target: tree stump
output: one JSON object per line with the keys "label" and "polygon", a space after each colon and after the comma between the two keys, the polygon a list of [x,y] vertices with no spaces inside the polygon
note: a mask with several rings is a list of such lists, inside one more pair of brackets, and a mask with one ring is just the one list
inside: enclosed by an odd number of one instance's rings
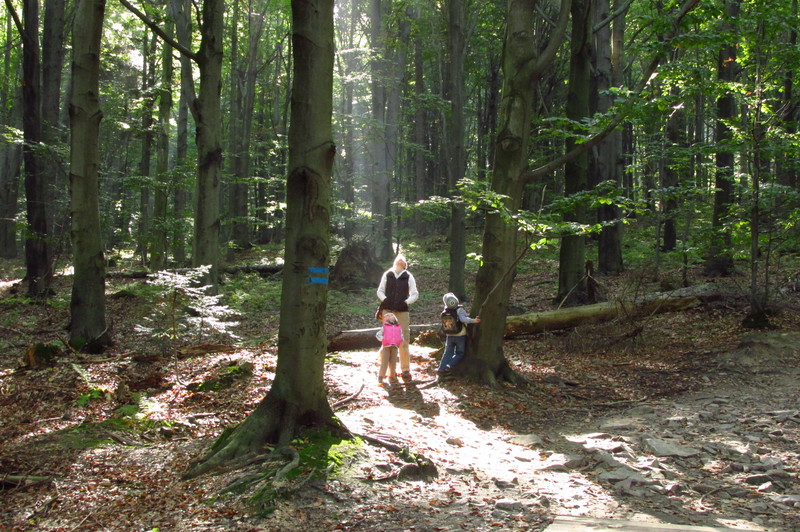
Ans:
{"label": "tree stump", "polygon": [[360,240],[347,244],[341,251],[331,272],[330,279],[331,287],[340,290],[352,290],[371,287],[377,287],[385,268],[378,264],[370,245],[366,241]]}

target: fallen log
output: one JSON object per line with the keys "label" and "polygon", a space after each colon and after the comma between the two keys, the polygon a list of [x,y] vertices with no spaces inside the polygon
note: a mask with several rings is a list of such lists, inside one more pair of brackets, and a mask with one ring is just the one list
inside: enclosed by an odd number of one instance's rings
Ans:
{"label": "fallen log", "polygon": [[45,476],[37,476],[24,474],[16,475],[7,474],[0,477],[0,486],[13,488],[20,487],[29,487],[33,485],[50,481],[53,477]]}
{"label": "fallen log", "polygon": [[[242,265],[221,267],[219,272],[228,274],[247,273],[256,273],[263,277],[279,273],[283,270],[283,265],[253,264],[255,265]],[[106,278],[137,279],[142,279],[147,278],[156,272],[140,270],[115,270],[106,272]],[[189,268],[173,268],[166,271],[178,274],[185,274],[193,270]]]}
{"label": "fallen log", "polygon": [[[337,333],[329,339],[328,352],[343,351],[378,349],[380,348],[380,341],[375,337],[380,328],[369,328],[365,329],[361,329],[341,331]],[[423,332],[431,330],[435,330],[438,325],[434,324],[417,324],[410,326],[412,339],[412,343],[415,336]]]}
{"label": "fallen log", "polygon": [[[507,317],[505,329],[505,337],[510,337],[566,329],[577,326],[605,322],[626,316],[632,318],[668,312],[683,311],[700,305],[703,301],[703,297],[694,295],[676,297],[668,295],[658,295],[636,301],[614,301],[582,306],[563,308],[550,311],[530,313]],[[328,352],[357,350],[378,349],[380,345],[375,336],[379,328],[370,328],[338,332],[329,339]],[[422,332],[438,330],[439,323],[421,324],[411,326],[412,340]]]}
{"label": "fallen log", "polygon": [[557,309],[551,311],[531,313],[508,317],[506,321],[505,336],[510,337],[527,334],[534,334],[548,331],[561,330],[577,326],[606,322],[624,316],[633,318],[662,313],[682,311],[698,306],[703,302],[696,296],[681,297],[660,296],[640,301],[613,301],[581,306]]}

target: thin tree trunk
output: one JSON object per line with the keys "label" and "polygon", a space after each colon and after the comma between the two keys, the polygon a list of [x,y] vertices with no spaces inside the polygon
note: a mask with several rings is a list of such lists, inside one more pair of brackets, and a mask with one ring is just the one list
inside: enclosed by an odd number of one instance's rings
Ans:
{"label": "thin tree trunk", "polygon": [[[595,32],[595,89],[597,101],[596,112],[606,113],[611,109],[612,98],[609,93],[610,87],[620,87],[622,83],[623,38],[625,21],[624,12]],[[623,272],[622,239],[622,224],[618,222],[621,214],[618,205],[608,205],[598,208],[598,215],[600,222],[611,223],[601,229],[598,244],[598,271],[604,274],[617,275]],[[594,150],[597,172],[594,180],[595,184],[606,181],[622,187],[621,156],[621,131],[615,130]],[[598,22],[604,21],[610,14],[609,0],[600,0],[595,3],[595,13],[594,20]]]}
{"label": "thin tree trunk", "polygon": [[17,213],[17,206],[19,195],[19,185],[22,153],[20,144],[5,142],[0,142],[0,257],[8,259],[17,258],[17,234],[15,220]]}
{"label": "thin tree trunk", "polygon": [[455,185],[465,176],[466,168],[464,113],[465,95],[466,17],[466,8],[464,0],[448,0],[447,4],[449,24],[450,74],[450,96],[451,112],[449,124],[448,144],[445,148],[449,153],[447,166],[448,186],[453,202],[451,206],[448,290],[456,294],[462,301],[466,298],[465,279],[466,244],[465,225],[465,208]]}
{"label": "thin tree trunk", "polygon": [[[720,276],[730,275],[733,270],[733,259],[731,247],[732,238],[730,231],[726,226],[734,198],[733,190],[734,182],[734,152],[731,143],[734,134],[728,124],[736,115],[736,100],[731,89],[717,99],[717,119],[715,133],[715,144],[717,148],[714,205],[712,223],[712,240],[705,263],[705,274]],[[718,53],[718,78],[721,83],[732,83],[738,78],[737,53],[736,43],[729,43]],[[740,0],[729,0],[725,2],[726,23],[730,28],[731,20],[737,20],[740,7]]]}
{"label": "thin tree trunk", "polygon": [[[142,48],[143,64],[141,86],[142,107],[141,112],[141,146],[138,173],[142,183],[151,176],[151,158],[154,134],[153,129],[153,108],[155,101],[152,91],[155,84],[154,78],[155,72],[154,50],[156,42],[155,34],[151,36],[147,34],[143,37]],[[139,211],[137,233],[137,249],[142,265],[148,265],[151,223],[151,186],[141,184],[139,192]]]}
{"label": "thin tree trunk", "polygon": [[[592,26],[591,19],[590,0],[572,0],[572,31],[570,45],[570,69],[566,112],[567,118],[577,123],[583,122],[589,115],[590,71],[590,31]],[[581,234],[570,234],[562,237],[559,258],[559,280],[557,300],[568,305],[585,302],[588,294],[585,276],[585,237]],[[587,190],[588,182],[589,156],[587,152],[574,158],[565,165],[565,197]],[[567,220],[579,223],[587,223],[585,207],[577,206],[565,216]],[[567,139],[566,152],[571,151],[576,145],[575,139]]]}
{"label": "thin tree trunk", "polygon": [[[21,144],[2,140],[0,144],[0,258],[12,259],[18,257],[16,220],[20,188],[22,149]],[[2,124],[17,128],[21,127],[22,96],[20,88],[15,88],[9,91],[3,90],[0,94],[0,107],[3,111],[0,117]],[[13,30],[11,17],[6,17],[3,62],[3,74],[6,79],[12,79],[11,55],[13,48]]]}
{"label": "thin tree trunk", "polygon": [[[48,224],[46,187],[43,161],[37,151],[42,139],[41,92],[41,62],[39,44],[39,0],[24,0],[23,5],[23,14],[22,21],[18,28],[23,41],[23,79],[22,90],[24,143],[23,150],[24,171],[25,175],[26,213],[27,226],[25,244],[26,277],[28,282],[28,296],[37,298],[46,296],[49,291],[52,274],[50,235]],[[9,11],[13,13],[14,7],[6,0]]]}
{"label": "thin tree trunk", "polygon": [[[188,166],[188,142],[189,103],[194,97],[194,91],[192,73],[192,64],[190,58],[185,55],[181,55],[180,62],[180,91],[176,129],[176,142],[175,165],[179,170]],[[175,32],[178,42],[185,48],[191,48],[191,33],[189,19],[189,0],[170,0],[170,10],[175,22]],[[182,186],[178,186],[175,191],[174,202],[174,212],[178,220],[182,220],[190,216],[189,207],[191,198],[190,191]],[[171,248],[175,263],[181,267],[189,264],[186,251],[185,231],[179,230],[174,232]]]}
{"label": "thin tree trunk", "polygon": [[[173,103],[172,92],[173,65],[172,48],[164,42],[161,52],[161,79],[158,95],[159,101],[156,158],[156,179],[157,185],[154,191],[153,216],[150,243],[150,270],[157,271],[162,269],[166,266],[167,244],[168,205],[170,184],[169,173],[169,160],[170,122]],[[173,32],[173,25],[170,19],[166,24],[165,30],[170,36]]]}

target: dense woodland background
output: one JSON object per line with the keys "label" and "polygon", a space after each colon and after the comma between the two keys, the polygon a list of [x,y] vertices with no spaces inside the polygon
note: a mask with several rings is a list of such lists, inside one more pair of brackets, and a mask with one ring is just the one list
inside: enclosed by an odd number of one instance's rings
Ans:
{"label": "dense woodland background", "polygon": [[[322,383],[327,330],[316,318],[326,314],[328,284],[307,280],[329,277],[334,289],[370,287],[395,254],[422,240],[447,247],[448,289],[469,300],[483,323],[473,333],[463,374],[490,385],[518,378],[504,356],[503,341],[517,265],[530,253],[558,253],[552,301],[560,307],[606,300],[598,276],[617,276],[634,267],[656,280],[663,271],[677,272],[672,286],[691,284],[693,270],[713,278],[745,273],[749,307],[746,324],[768,327],[774,290],[794,282],[798,244],[798,9],[797,2],[580,0],[297,2],[263,0],[140,2],[6,0],[0,105],[0,257],[23,262],[27,297],[36,302],[52,296],[55,274],[72,274],[68,348],[99,354],[115,341],[106,306],[106,282],[111,269],[152,273],[151,282],[193,301],[192,316],[224,329],[225,302],[219,291],[225,267],[243,259],[283,268],[278,382],[285,379],[228,446],[227,455],[291,437],[297,420],[325,425],[333,418]],[[284,248],[278,259],[258,250]],[[195,292],[194,282],[206,283],[208,294]]]}
{"label": "dense woodland background", "polygon": [[[657,228],[651,241],[654,263],[665,253],[682,253],[687,264],[703,263],[710,274],[730,274],[734,259],[749,258],[763,265],[796,246],[793,228],[797,205],[797,2],[615,2],[580,0],[573,2],[372,2],[336,2],[333,120],[336,157],[331,227],[337,248],[358,238],[372,242],[377,259],[386,263],[408,235],[450,234],[452,282],[463,295],[464,244],[456,234],[480,230],[487,214],[502,205],[530,246],[560,246],[563,256],[558,298],[574,293],[588,257],[598,272],[616,274],[625,268],[623,223],[635,217]],[[179,1],[106,5],[99,59],[100,140],[98,153],[100,242],[107,261],[132,260],[154,272],[167,266],[213,265],[245,248],[281,241],[284,229],[290,93],[293,81],[290,1],[188,3]],[[72,265],[71,216],[84,208],[70,202],[70,114],[75,76],[72,40],[81,2],[6,2],[1,105],[3,133],[0,209],[0,256],[25,257],[31,297],[46,295],[49,276]],[[523,131],[526,150],[511,190],[501,182],[503,152]],[[549,51],[553,59],[515,85],[509,82],[527,59]],[[202,152],[214,143],[215,175],[207,176]],[[590,140],[591,150],[568,161],[558,157]],[[508,28],[522,21],[525,43],[513,44]],[[219,105],[218,123],[205,125],[206,116],[209,106]],[[208,72],[216,69],[215,88],[202,87]],[[199,133],[216,128],[205,144]],[[509,191],[520,196],[503,205]],[[504,64],[516,53],[522,62]]]}
{"label": "dense woodland background", "polygon": [[[558,417],[563,404],[548,410],[551,384],[565,402],[576,400],[563,387],[578,385],[627,402],[684,389],[747,327],[795,329],[800,245],[798,45],[798,0],[350,0],[135,0],[4,0],[0,89],[0,247],[3,349],[24,359],[17,369],[5,363],[0,384],[9,418],[3,465],[16,488],[52,481],[27,475],[49,467],[63,478],[79,467],[31,443],[30,423],[42,428],[41,445],[76,431],[119,422],[140,437],[169,442],[171,492],[189,496],[188,480],[220,468],[297,466],[298,439],[312,427],[350,438],[334,411],[366,363],[327,351],[333,332],[374,325],[375,286],[397,252],[405,253],[424,290],[413,319],[426,324],[435,320],[442,291],[457,292],[482,323],[470,331],[468,354],[456,374],[464,398],[488,393],[478,417],[503,414],[498,424],[516,432]],[[515,344],[506,340],[511,316],[618,301],[625,317],[589,335],[584,328]],[[649,292],[665,293],[702,283],[720,288],[691,306],[690,320],[626,313]],[[434,347],[415,346],[415,372],[431,377]],[[137,473],[131,472],[120,504],[134,517]],[[415,388],[409,402],[423,419],[434,404]],[[20,509],[44,498],[55,483],[37,493],[15,492]],[[88,518],[78,497],[66,521],[79,527]],[[23,524],[50,511],[47,501],[40,510],[13,518]],[[451,389],[437,386],[429,393],[444,402]],[[261,470],[242,484],[261,485]],[[385,398],[368,389],[370,400],[381,406]],[[605,375],[583,375],[598,366]],[[104,480],[117,473],[101,467]]]}

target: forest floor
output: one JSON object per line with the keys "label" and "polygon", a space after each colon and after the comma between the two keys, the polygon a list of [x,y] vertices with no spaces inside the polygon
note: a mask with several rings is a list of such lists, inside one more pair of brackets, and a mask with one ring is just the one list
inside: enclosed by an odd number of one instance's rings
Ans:
{"label": "forest floor", "polygon": [[[0,529],[14,531],[134,530],[193,531],[418,530],[544,530],[558,518],[585,517],[776,531],[796,530],[800,517],[800,296],[793,285],[781,286],[771,330],[754,331],[740,326],[748,310],[744,278],[719,282],[721,296],[691,310],[507,339],[504,354],[527,384],[491,389],[457,379],[435,383],[437,349],[414,344],[412,370],[418,382],[384,389],[376,382],[377,351],[333,353],[325,364],[328,393],[344,426],[365,438],[357,445],[331,447],[331,460],[314,466],[302,461],[295,475],[278,475],[274,482],[254,482],[265,467],[261,462],[184,481],[188,464],[202,457],[223,429],[243,420],[266,394],[276,370],[277,307],[239,315],[239,341],[218,352],[174,357],[158,352],[135,331],[153,305],[117,280],[110,282],[108,304],[116,343],[108,352],[94,357],[62,352],[50,368],[26,368],[23,356],[30,345],[64,338],[69,306],[26,302],[20,282],[0,279],[0,314],[16,318],[0,320],[0,491]],[[329,331],[373,327],[371,312],[354,312],[374,306],[374,290],[339,294],[327,320]],[[514,285],[512,313],[551,309],[552,275],[519,274]],[[413,270],[425,295],[412,311],[413,323],[435,323],[448,272],[422,267]],[[665,288],[629,275],[616,280],[600,279],[610,297]],[[69,294],[68,277],[55,286],[63,302]],[[278,283],[253,277],[253,283]]]}

